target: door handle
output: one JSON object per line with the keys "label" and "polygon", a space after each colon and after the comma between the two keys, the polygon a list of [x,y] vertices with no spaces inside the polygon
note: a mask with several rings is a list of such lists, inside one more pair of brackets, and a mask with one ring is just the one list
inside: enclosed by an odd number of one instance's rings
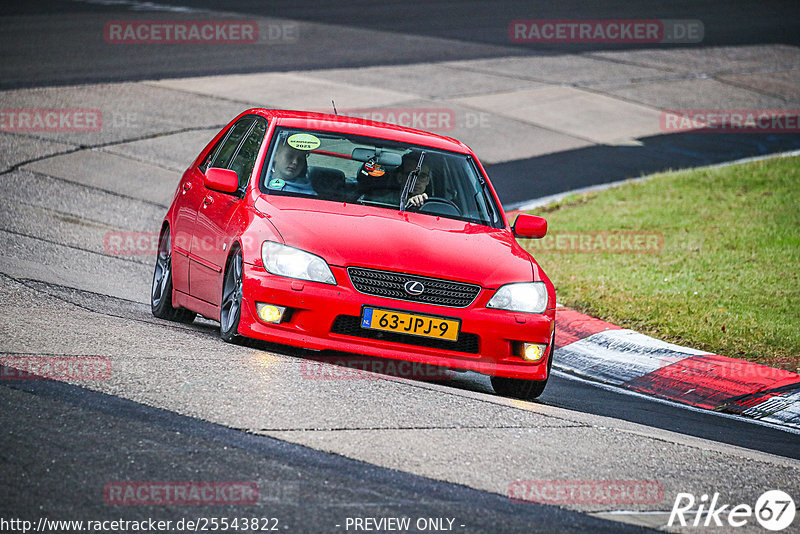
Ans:
{"label": "door handle", "polygon": [[206,195],[204,198],[203,203],[204,205],[208,205],[212,204],[214,200],[212,196],[210,195]]}

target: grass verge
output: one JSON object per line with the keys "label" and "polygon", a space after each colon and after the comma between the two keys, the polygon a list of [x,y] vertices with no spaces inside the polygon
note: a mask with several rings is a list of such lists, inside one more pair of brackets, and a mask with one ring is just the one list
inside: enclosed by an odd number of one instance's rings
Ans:
{"label": "grass verge", "polygon": [[550,276],[556,288],[559,303],[588,314],[677,344],[799,372],[800,360],[800,157],[785,157],[738,165],[661,174],[643,181],[599,192],[568,197],[561,202],[530,211],[548,219],[549,233],[543,240],[520,240]]}

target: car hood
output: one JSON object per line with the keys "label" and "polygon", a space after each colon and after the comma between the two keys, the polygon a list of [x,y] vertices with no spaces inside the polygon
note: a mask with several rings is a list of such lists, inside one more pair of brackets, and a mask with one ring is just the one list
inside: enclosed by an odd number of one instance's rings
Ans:
{"label": "car hood", "polygon": [[479,284],[487,288],[496,288],[505,283],[538,280],[538,269],[534,269],[530,256],[517,244],[510,231],[436,216],[351,204],[273,195],[267,198],[259,197],[255,203],[256,209],[268,218],[281,235],[287,245],[308,251],[323,257],[330,265],[342,267],[356,266],[402,272]]}

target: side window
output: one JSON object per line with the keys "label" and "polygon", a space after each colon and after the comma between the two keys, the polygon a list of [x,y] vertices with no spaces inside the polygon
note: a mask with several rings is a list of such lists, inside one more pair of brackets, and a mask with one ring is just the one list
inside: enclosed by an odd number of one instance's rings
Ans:
{"label": "side window", "polygon": [[205,173],[207,169],[210,165],[211,161],[215,155],[218,151],[221,145],[225,139],[224,135],[214,146],[209,152],[206,156],[203,161],[199,166],[200,171]]}
{"label": "side window", "polygon": [[224,168],[228,168],[231,161],[244,137],[250,129],[253,123],[253,118],[246,118],[237,122],[230,130],[222,144],[213,156],[209,167]]}
{"label": "side window", "polygon": [[239,179],[239,190],[244,189],[248,183],[250,175],[254,167],[257,155],[267,129],[267,124],[265,120],[256,118],[254,126],[230,164],[229,168],[237,172]]}

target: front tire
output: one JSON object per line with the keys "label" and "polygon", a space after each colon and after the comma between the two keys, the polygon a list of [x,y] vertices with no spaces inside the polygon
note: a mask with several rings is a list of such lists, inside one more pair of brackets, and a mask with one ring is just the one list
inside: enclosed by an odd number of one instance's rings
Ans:
{"label": "front tire", "polygon": [[554,355],[554,350],[555,332],[552,333],[550,345],[550,353],[548,354],[547,373],[547,377],[543,380],[531,380],[517,379],[495,376],[491,376],[491,383],[497,395],[525,400],[533,400],[539,397],[544,391],[550,376]]}
{"label": "front tire", "polygon": [[185,323],[192,323],[197,314],[189,310],[172,306],[172,293],[171,246],[170,230],[168,226],[160,236],[151,292],[151,310],[153,315],[158,318]]}
{"label": "front tire", "polygon": [[492,386],[496,394],[506,397],[510,397],[525,400],[533,400],[539,397],[543,393],[547,383],[547,379],[540,381],[529,380],[492,376],[491,381]]}
{"label": "front tire", "polygon": [[243,259],[240,251],[236,251],[229,261],[223,282],[223,288],[220,312],[220,335],[223,340],[230,343],[242,343],[243,337],[238,334],[238,328],[241,316],[242,297],[243,285]]}

